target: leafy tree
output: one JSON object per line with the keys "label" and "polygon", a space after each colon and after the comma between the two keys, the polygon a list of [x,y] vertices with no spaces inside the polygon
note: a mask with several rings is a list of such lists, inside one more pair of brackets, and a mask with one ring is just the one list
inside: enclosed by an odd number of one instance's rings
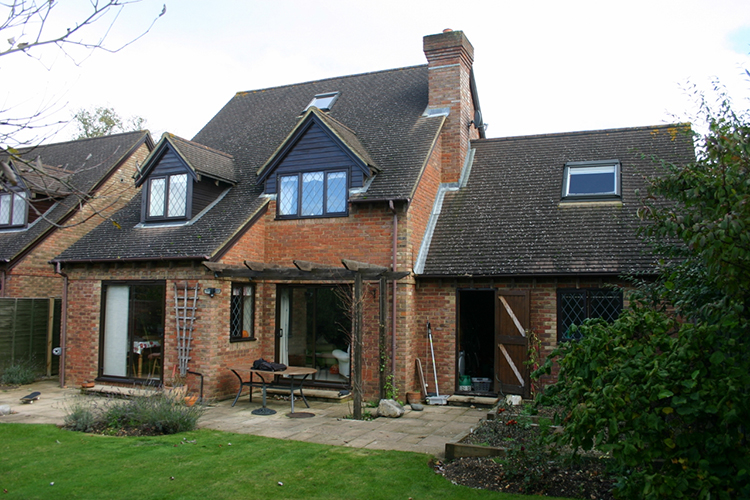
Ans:
{"label": "leafy tree", "polygon": [[96,107],[93,111],[81,109],[74,114],[74,120],[78,129],[78,135],[75,139],[98,137],[123,132],[141,130],[145,125],[145,119],[138,117],[132,117],[125,122],[113,108],[103,107]]}
{"label": "leafy tree", "polygon": [[611,325],[595,319],[579,327],[583,340],[560,345],[537,374],[549,373],[555,359],[560,366],[558,382],[549,387],[541,399],[560,403],[565,430],[559,440],[574,447],[609,452],[621,476],[616,492],[625,498],[750,498],[750,451],[746,435],[750,421],[750,358],[748,351],[750,324],[750,125],[747,113],[736,113],[723,92],[717,108],[701,98],[701,109],[709,128],[704,137],[696,137],[698,148],[697,161],[686,166],[663,163],[664,175],[653,180],[640,213],[645,222],[642,233],[664,257],[656,282],[639,282],[628,309]]}

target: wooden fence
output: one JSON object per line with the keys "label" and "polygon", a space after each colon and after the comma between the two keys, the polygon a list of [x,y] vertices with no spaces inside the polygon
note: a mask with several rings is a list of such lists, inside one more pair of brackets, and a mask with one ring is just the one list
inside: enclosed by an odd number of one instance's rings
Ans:
{"label": "wooden fence", "polygon": [[35,364],[49,376],[58,373],[59,365],[59,356],[52,355],[52,349],[60,346],[60,327],[61,299],[27,298],[0,298],[0,370],[16,362],[31,362]]}

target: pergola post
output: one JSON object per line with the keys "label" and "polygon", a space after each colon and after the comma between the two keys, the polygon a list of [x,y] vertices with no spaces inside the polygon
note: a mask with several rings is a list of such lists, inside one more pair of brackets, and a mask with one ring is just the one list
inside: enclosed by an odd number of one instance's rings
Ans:
{"label": "pergola post", "polygon": [[354,354],[354,366],[353,395],[354,405],[353,414],[355,419],[362,420],[362,362],[363,358],[362,353],[363,349],[362,334],[363,313],[362,294],[362,275],[358,271],[355,276],[354,289],[354,310],[353,333],[355,349]]}

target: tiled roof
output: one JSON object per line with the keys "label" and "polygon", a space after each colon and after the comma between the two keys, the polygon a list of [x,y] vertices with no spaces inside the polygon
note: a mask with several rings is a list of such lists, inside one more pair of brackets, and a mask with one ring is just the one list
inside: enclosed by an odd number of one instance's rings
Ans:
{"label": "tiled roof", "polygon": [[408,199],[415,188],[422,168],[443,122],[441,118],[422,117],[428,101],[427,65],[418,66],[316,81],[280,87],[237,93],[191,141],[230,155],[234,161],[236,185],[208,212],[188,225],[169,227],[135,227],[140,221],[140,197],[135,197],[122,213],[116,215],[123,229],[101,225],[60,256],[57,260],[97,260],[195,257],[200,255],[213,256],[264,207],[268,199],[261,197],[263,186],[256,183],[258,172],[298,123],[306,106],[315,95],[338,90],[341,94],[327,115],[337,122],[337,133],[348,133],[347,140],[353,140],[355,134],[358,151],[369,154],[370,161],[380,169],[366,193],[357,196],[370,200],[383,199]]}
{"label": "tiled roof", "polygon": [[[658,165],[651,159],[652,155],[665,160],[684,163],[694,159],[691,138],[684,133],[684,124],[472,141],[472,147],[476,149],[468,184],[458,191],[447,193],[435,228],[422,276],[516,276],[580,274],[615,274],[631,271],[653,271],[654,257],[646,252],[647,248],[635,232],[640,197],[636,190],[645,195],[646,177],[658,174]],[[604,203],[560,204],[564,168],[566,162],[620,159],[622,172],[622,206]]]}
{"label": "tiled roof", "polygon": [[[32,175],[30,179],[38,187],[49,187],[59,191],[68,190],[71,186],[83,193],[91,192],[117,165],[145,141],[152,146],[150,135],[144,131],[132,132],[26,148],[19,151],[19,156],[27,161],[35,163],[38,156],[45,170],[53,171],[58,175],[67,177],[63,183],[43,176]],[[44,219],[40,218],[23,230],[10,230],[0,231],[0,261],[11,261],[53,227],[52,221],[59,222],[80,200],[78,195],[73,194],[67,197],[49,210]]]}
{"label": "tiled roof", "polygon": [[405,199],[410,197],[430,148],[441,124],[440,118],[426,118],[422,116],[428,101],[427,65],[418,66],[316,81],[274,88],[238,93],[192,140],[231,154],[244,172],[255,175],[297,124],[306,106],[315,95],[338,90],[340,94],[328,115],[355,133],[358,140],[380,170],[365,196],[371,199]]}
{"label": "tiled roof", "polygon": [[203,174],[215,179],[236,183],[238,178],[236,173],[233,159],[231,155],[179,137],[172,135],[168,139],[183,157],[187,160],[191,168],[198,174]]}

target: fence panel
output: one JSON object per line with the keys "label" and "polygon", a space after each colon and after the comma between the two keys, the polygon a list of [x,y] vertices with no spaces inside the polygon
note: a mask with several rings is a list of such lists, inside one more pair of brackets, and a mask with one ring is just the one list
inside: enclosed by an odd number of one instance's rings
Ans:
{"label": "fence panel", "polygon": [[[0,368],[18,361],[32,361],[42,367],[46,367],[48,346],[48,333],[50,317],[49,312],[50,300],[42,298],[0,298]],[[55,299],[54,306],[52,337],[52,344],[49,348],[58,347],[60,342],[60,317],[61,303],[60,299]],[[53,374],[58,373],[59,361],[58,356],[53,356],[51,370]]]}

